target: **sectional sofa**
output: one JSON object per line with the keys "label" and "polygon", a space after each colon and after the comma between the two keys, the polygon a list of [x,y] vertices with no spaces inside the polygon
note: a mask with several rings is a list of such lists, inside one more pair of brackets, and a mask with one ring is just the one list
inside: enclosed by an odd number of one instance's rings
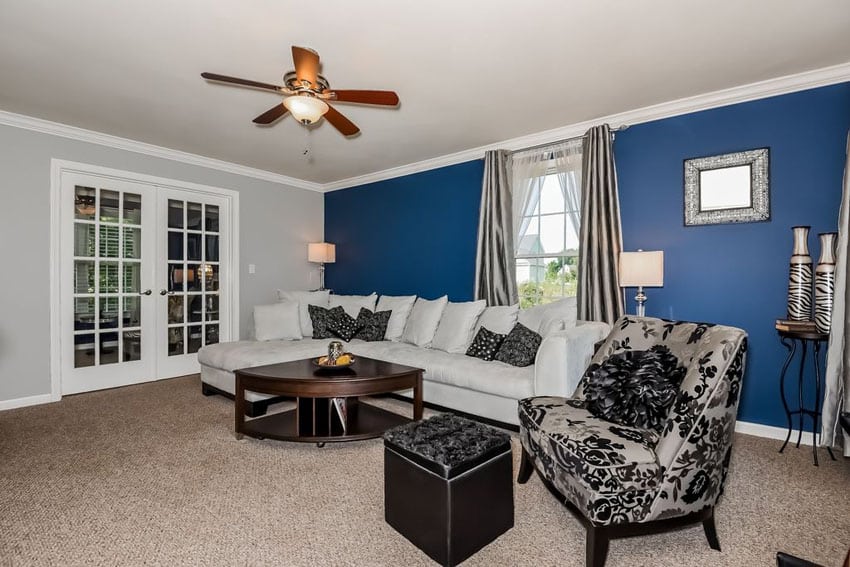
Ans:
{"label": "sectional sofa", "polygon": [[[340,306],[354,318],[362,307],[373,312],[391,311],[384,341],[367,341],[355,338],[346,343],[346,350],[352,354],[423,368],[423,395],[425,402],[517,426],[517,400],[533,396],[571,396],[593,354],[594,345],[608,335],[609,326],[603,323],[577,321],[574,297],[521,311],[516,307],[486,307],[484,302],[448,302],[445,297],[430,301],[412,296],[356,296],[332,295],[325,292],[279,292],[280,305],[255,307],[255,335],[253,339],[206,346],[199,352],[202,386],[206,395],[217,393],[232,396],[235,390],[234,370],[325,355],[330,339],[314,339],[308,305],[331,308]],[[521,368],[495,360],[484,360],[467,355],[466,351],[481,327],[500,334],[508,334],[518,322],[542,336],[533,364]],[[269,402],[269,396],[247,391],[248,415],[263,415]],[[399,392],[409,397],[412,392]]]}

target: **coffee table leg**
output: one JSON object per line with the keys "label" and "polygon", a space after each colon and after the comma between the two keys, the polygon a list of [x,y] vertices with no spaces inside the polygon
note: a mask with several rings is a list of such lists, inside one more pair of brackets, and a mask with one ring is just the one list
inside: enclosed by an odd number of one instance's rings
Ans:
{"label": "coffee table leg", "polygon": [[423,394],[422,371],[417,374],[416,384],[414,387],[413,416],[413,420],[417,421],[422,419],[423,411]]}
{"label": "coffee table leg", "polygon": [[245,411],[245,392],[240,375],[237,372],[236,376],[235,401],[235,425],[234,434],[236,439],[239,440],[243,438],[243,430]]}

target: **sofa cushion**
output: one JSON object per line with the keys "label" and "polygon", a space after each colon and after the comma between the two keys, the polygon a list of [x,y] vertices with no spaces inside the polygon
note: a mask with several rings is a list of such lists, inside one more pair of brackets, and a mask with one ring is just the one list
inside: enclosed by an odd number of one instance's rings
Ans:
{"label": "sofa cushion", "polygon": [[577,317],[577,308],[576,297],[568,297],[556,301],[519,310],[517,320],[528,328],[545,337],[553,333],[576,325]]}
{"label": "sofa cushion", "polygon": [[405,327],[401,341],[407,343],[421,347],[430,347],[444,309],[448,301],[447,295],[434,300],[426,300],[420,297],[416,300]]}
{"label": "sofa cushion", "polygon": [[472,342],[465,355],[481,359],[485,361],[492,361],[504,340],[507,335],[495,333],[485,327],[481,327]]}
{"label": "sofa cushion", "polygon": [[254,326],[254,335],[257,341],[265,341],[278,339],[293,340],[302,338],[299,318],[299,303],[295,301],[284,301],[275,304],[255,306],[253,310]]}
{"label": "sofa cushion", "polygon": [[361,308],[356,321],[358,330],[354,338],[369,342],[380,341],[384,340],[388,324],[392,314],[392,311],[383,311],[373,312],[365,308]]}
{"label": "sofa cushion", "polygon": [[312,338],[317,339],[323,339],[332,338],[334,335],[330,328],[330,319],[335,316],[344,315],[345,313],[343,307],[339,306],[329,309],[313,305],[308,305],[308,311],[311,318],[313,331]]}
{"label": "sofa cushion", "polygon": [[527,328],[521,323],[517,323],[511,331],[505,338],[495,356],[495,360],[510,364],[514,366],[523,367],[528,366],[533,364],[538,350],[542,341],[542,337],[537,333]]}
{"label": "sofa cushion", "polygon": [[375,310],[379,312],[388,311],[392,312],[385,335],[385,340],[396,341],[400,340],[403,334],[407,320],[416,300],[416,296],[390,296],[382,295],[378,300]]}
{"label": "sofa cushion", "polygon": [[341,295],[331,294],[329,298],[329,307],[332,308],[340,306],[344,309],[347,314],[353,318],[358,316],[360,308],[364,307],[374,312],[377,298],[377,294],[373,293],[370,295]]}
{"label": "sofa cushion", "polygon": [[645,351],[625,351],[611,356],[600,364],[591,364],[586,371],[587,378],[584,393],[588,409],[596,416],[618,424],[647,428],[661,432],[670,409],[675,401],[686,370],[664,345],[656,345]]}
{"label": "sofa cushion", "polygon": [[495,306],[487,307],[482,313],[479,319],[474,332],[475,335],[481,327],[485,327],[493,332],[506,335],[512,330],[517,321],[517,316],[519,309],[519,305],[514,305],[510,306]]}
{"label": "sofa cushion", "polygon": [[262,341],[240,341],[220,343],[203,347],[198,353],[198,360],[201,365],[232,372],[238,369],[320,356],[327,353],[328,341],[304,338],[300,340],[288,341],[280,340]]}
{"label": "sofa cushion", "polygon": [[465,353],[473,338],[473,330],[481,314],[486,307],[486,300],[467,302],[448,302],[444,309],[432,343],[432,348],[452,353]]}
{"label": "sofa cushion", "polygon": [[308,305],[312,304],[321,307],[327,308],[330,294],[329,290],[317,291],[285,291],[278,289],[277,292],[279,301],[297,301],[299,304],[299,320],[301,327],[301,334],[305,337],[311,337],[313,333],[312,321],[308,311]]}

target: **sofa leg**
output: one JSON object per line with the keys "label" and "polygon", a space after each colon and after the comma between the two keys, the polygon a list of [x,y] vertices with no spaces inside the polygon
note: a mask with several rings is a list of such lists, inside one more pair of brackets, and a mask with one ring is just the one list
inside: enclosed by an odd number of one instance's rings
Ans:
{"label": "sofa leg", "polygon": [[708,513],[707,517],[703,519],[703,526],[706,537],[711,548],[718,551],[722,551],[718,540],[714,518],[714,510],[712,507]]}
{"label": "sofa leg", "polygon": [[265,415],[267,411],[269,405],[267,401],[259,401],[253,402],[245,401],[245,414],[249,417],[259,417]]}
{"label": "sofa leg", "polygon": [[202,382],[202,394],[205,396],[212,396],[218,394],[218,392],[214,389],[208,385],[206,383]]}
{"label": "sofa leg", "polygon": [[586,567],[604,567],[606,561],[610,538],[606,529],[601,527],[595,527],[592,525],[588,525],[586,539]]}
{"label": "sofa leg", "polygon": [[532,461],[525,448],[522,449],[521,461],[517,479],[517,484],[525,484],[529,479],[531,475],[534,471],[534,467]]}

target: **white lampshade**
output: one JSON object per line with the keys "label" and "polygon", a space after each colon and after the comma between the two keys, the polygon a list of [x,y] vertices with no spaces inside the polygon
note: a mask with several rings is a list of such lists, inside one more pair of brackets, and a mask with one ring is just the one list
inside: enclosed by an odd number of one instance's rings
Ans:
{"label": "white lampshade", "polygon": [[319,263],[335,263],[335,245],[330,243],[321,242],[319,243],[308,243],[308,261]]}
{"label": "white lampshade", "polygon": [[294,95],[284,99],[283,104],[298,121],[307,124],[311,124],[319,120],[329,109],[328,105],[322,100],[311,96],[299,95]]}
{"label": "white lampshade", "polygon": [[624,287],[663,287],[664,264],[663,251],[637,251],[635,252],[621,252],[619,260],[619,286]]}

